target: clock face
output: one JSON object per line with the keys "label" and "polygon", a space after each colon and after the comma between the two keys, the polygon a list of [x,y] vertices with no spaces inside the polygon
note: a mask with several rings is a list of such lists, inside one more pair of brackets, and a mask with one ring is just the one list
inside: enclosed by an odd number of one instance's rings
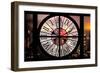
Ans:
{"label": "clock face", "polygon": [[43,49],[46,53],[52,56],[57,57],[63,57],[69,55],[76,47],[78,43],[78,39],[79,41],[78,37],[79,33],[78,33],[79,31],[77,26],[78,26],[72,19],[66,16],[50,16],[52,17],[45,18],[43,22],[40,24],[42,25],[40,31],[40,35],[39,33],[40,37],[40,42]]}

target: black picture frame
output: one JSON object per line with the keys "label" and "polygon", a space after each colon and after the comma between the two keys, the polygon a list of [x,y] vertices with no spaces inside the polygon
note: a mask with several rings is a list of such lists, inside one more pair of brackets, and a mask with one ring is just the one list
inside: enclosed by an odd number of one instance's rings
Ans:
{"label": "black picture frame", "polygon": [[[83,67],[88,67],[97,66],[97,7],[95,6],[89,6],[75,5],[62,4],[58,4],[44,3],[40,3],[26,2],[21,2],[15,1],[17,2],[12,2],[11,5],[11,70],[16,71],[21,71],[34,70],[38,70],[53,69],[68,68]],[[95,25],[94,23],[95,27],[95,36],[94,34],[95,38],[95,64],[91,64],[93,63],[89,64],[75,65],[69,65],[55,66],[57,65],[53,66],[50,66],[46,67],[48,66],[42,67],[34,67],[20,68],[19,65],[19,6],[22,6],[20,5],[27,6],[33,6],[31,5],[38,6],[51,7],[66,8],[66,7],[69,8],[78,8],[85,9],[94,10],[95,14],[95,19],[94,17],[95,21]]]}

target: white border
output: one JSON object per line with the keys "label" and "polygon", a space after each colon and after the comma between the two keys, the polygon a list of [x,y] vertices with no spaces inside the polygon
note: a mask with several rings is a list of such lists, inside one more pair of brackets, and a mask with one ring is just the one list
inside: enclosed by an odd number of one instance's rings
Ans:
{"label": "white border", "polygon": [[[19,37],[18,35],[19,41],[19,46],[18,51],[19,49],[18,53],[19,52],[18,58],[19,56],[19,68],[29,68],[33,67],[32,68],[39,67],[43,67],[58,66],[65,66],[63,65],[69,66],[76,65],[91,64],[95,64],[95,20],[96,22],[95,17],[95,10],[93,9],[89,9],[73,8],[69,8],[65,7],[67,8],[57,7],[39,6],[32,5],[31,7],[31,5],[27,6],[29,5],[23,6],[25,5],[20,5],[19,8],[19,15],[18,17],[19,21],[18,26],[19,24],[19,29],[18,33],[19,31]],[[91,15],[91,22],[90,20],[91,26],[91,53],[90,57],[92,58],[88,59],[84,59],[70,60],[65,60],[49,61],[39,61],[35,62],[37,61],[29,62],[24,62],[24,11],[41,11],[52,12],[56,12],[71,13],[82,13],[87,14],[87,13]]]}

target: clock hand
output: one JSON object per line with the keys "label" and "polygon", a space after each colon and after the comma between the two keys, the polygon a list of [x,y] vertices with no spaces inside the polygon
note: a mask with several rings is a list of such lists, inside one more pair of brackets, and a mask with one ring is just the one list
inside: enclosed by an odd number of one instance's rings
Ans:
{"label": "clock hand", "polygon": [[52,34],[56,35],[56,34],[53,30]]}
{"label": "clock hand", "polygon": [[73,26],[69,31],[63,34],[64,35],[70,33],[74,28]]}

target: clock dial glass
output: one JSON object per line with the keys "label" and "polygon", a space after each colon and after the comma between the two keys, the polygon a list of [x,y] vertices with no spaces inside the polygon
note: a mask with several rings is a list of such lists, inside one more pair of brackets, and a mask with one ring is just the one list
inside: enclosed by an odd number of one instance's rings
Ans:
{"label": "clock dial glass", "polygon": [[78,40],[78,30],[75,23],[70,19],[68,17],[64,16],[53,16],[49,18],[42,24],[42,26],[40,32],[40,42],[42,46],[45,51],[46,52],[50,55],[56,57],[62,57],[67,55],[71,53],[75,48],[77,44]]}

